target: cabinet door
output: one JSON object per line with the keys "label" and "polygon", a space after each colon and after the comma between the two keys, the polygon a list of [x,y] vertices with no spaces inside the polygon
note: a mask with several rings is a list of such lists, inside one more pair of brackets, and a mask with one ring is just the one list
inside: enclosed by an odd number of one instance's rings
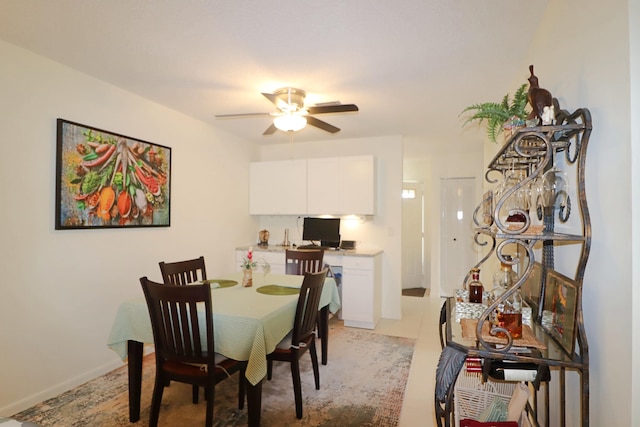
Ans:
{"label": "cabinet door", "polygon": [[380,317],[381,306],[380,296],[381,292],[380,261],[379,256],[371,257],[349,257],[345,256],[343,260],[342,285],[342,317],[346,326],[374,329]]}
{"label": "cabinet door", "polygon": [[337,214],[341,213],[340,200],[341,202],[341,163],[339,158],[307,159],[307,214]]}
{"label": "cabinet door", "polygon": [[375,213],[375,172],[373,156],[353,156],[347,157],[308,159],[308,174],[307,213],[312,214],[324,214],[345,215],[350,214],[371,215]]}
{"label": "cabinet door", "polygon": [[374,308],[373,299],[373,272],[362,270],[350,270],[343,267],[342,286],[342,314],[345,326],[353,326],[373,329],[373,312]]}
{"label": "cabinet door", "polygon": [[250,215],[271,215],[302,214],[306,213],[307,195],[307,183],[306,160],[290,160],[286,161],[255,162],[250,164],[250,190],[249,211]]}
{"label": "cabinet door", "polygon": [[350,214],[373,215],[375,212],[375,168],[373,156],[358,156],[354,157],[341,157],[341,214]]}

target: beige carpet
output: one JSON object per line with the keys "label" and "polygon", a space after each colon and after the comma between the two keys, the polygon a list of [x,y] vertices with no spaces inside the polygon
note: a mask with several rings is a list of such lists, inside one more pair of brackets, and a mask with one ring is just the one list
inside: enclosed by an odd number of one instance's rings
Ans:
{"label": "beige carpet", "polygon": [[[303,420],[296,419],[290,369],[287,363],[274,363],[273,381],[264,381],[261,423],[263,427],[276,426],[397,426],[405,388],[414,349],[414,340],[380,335],[364,330],[343,327],[341,322],[333,319],[330,324],[329,364],[320,368],[321,389],[315,391],[310,359],[306,354],[301,361],[303,392]],[[38,424],[43,427],[108,426],[147,426],[155,369],[153,355],[144,359],[141,420],[135,424],[128,423],[128,402],[126,366],[13,416],[13,418]],[[160,426],[204,426],[205,404],[203,400],[197,405],[191,404],[191,387],[173,382],[165,391],[160,414]],[[237,386],[237,374],[216,386],[214,426],[247,426],[246,404],[243,411],[237,410]]]}

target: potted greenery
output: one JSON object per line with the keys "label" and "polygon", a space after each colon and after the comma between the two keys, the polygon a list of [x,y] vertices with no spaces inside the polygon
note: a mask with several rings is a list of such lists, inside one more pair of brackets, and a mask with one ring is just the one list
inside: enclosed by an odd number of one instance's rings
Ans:
{"label": "potted greenery", "polygon": [[507,130],[516,127],[524,126],[529,114],[526,110],[527,102],[527,84],[523,84],[515,93],[512,100],[507,92],[500,103],[493,102],[489,102],[478,104],[474,104],[464,109],[461,114],[472,110],[476,112],[466,120],[463,125],[476,121],[481,124],[485,119],[487,122],[487,135],[492,142],[497,142],[496,137],[503,128]]}

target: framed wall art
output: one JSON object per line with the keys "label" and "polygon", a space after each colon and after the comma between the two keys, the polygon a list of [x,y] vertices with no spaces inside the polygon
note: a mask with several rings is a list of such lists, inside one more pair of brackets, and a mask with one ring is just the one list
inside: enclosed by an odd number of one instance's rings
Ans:
{"label": "framed wall art", "polygon": [[170,216],[171,148],[145,141],[62,119],[57,119],[56,191],[55,229],[123,228],[128,227],[170,227]]}
{"label": "framed wall art", "polygon": [[576,318],[578,289],[575,282],[567,277],[553,270],[548,270],[547,273],[542,326],[554,337],[569,354],[573,354],[576,337]]}

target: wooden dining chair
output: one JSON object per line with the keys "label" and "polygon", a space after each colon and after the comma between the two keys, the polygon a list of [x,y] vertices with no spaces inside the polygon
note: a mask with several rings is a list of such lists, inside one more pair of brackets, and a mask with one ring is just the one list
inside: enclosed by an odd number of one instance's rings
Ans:
{"label": "wooden dining chair", "polygon": [[[302,275],[307,272],[317,272],[323,269],[323,262],[324,249],[301,249],[297,250],[285,250],[286,265],[285,270],[286,274],[298,275]],[[321,356],[322,364],[326,365],[328,361],[328,308],[323,308],[319,314],[317,323],[318,329],[318,335],[321,341]],[[326,269],[329,266],[324,266]]]}
{"label": "wooden dining chair", "polygon": [[[160,269],[164,283],[173,285],[182,286],[207,279],[204,257],[200,256],[199,258],[181,261],[167,263],[163,261],[159,263]],[[199,400],[199,387],[194,384],[192,400],[194,404],[197,404]]]}
{"label": "wooden dining chair", "polygon": [[[149,425],[153,427],[157,426],[164,388],[171,380],[205,388],[206,402],[206,426],[211,427],[213,423],[213,414],[215,394],[215,385],[232,374],[239,371],[239,408],[243,409],[245,392],[244,386],[246,363],[226,358],[214,352],[214,329],[211,292],[210,284],[186,286],[170,286],[150,281],[146,276],[140,279],[149,311],[155,347],[156,373],[150,413]],[[197,305],[204,306],[204,313],[198,311]]]}
{"label": "wooden dining chair", "polygon": [[185,285],[207,279],[204,257],[200,256],[199,258],[188,260],[168,263],[160,262],[159,265],[164,283],[167,283],[175,285]]}
{"label": "wooden dining chair", "polygon": [[324,251],[323,249],[297,250],[291,250],[287,249],[285,252],[285,270],[286,274],[298,275],[302,275],[307,272],[317,272],[323,269],[323,259]]}
{"label": "wooden dining chair", "polygon": [[267,356],[267,378],[271,380],[273,361],[281,361],[290,363],[294,392],[297,419],[302,419],[302,395],[300,375],[299,360],[306,351],[310,353],[314,375],[316,391],[320,389],[319,369],[315,343],[315,328],[320,298],[326,275],[328,270],[324,269],[316,273],[305,273],[297,304],[293,327],[290,333],[279,343],[274,351]]}

